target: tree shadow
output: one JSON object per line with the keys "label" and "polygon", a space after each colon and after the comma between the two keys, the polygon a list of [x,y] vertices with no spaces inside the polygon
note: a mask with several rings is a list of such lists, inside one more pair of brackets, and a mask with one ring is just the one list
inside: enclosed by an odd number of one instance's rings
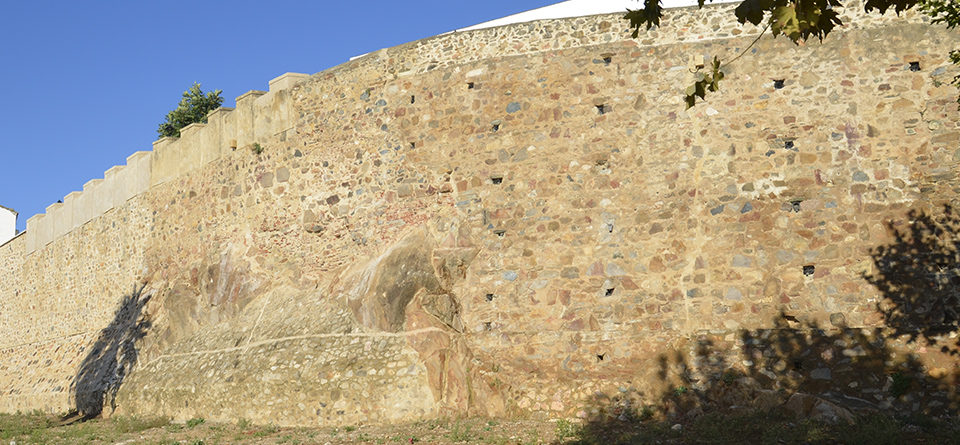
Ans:
{"label": "tree shadow", "polygon": [[[879,290],[882,301],[877,306],[885,326],[855,329],[832,321],[828,328],[780,312],[769,328],[740,331],[736,339],[719,335],[700,335],[681,351],[659,356],[657,363],[658,388],[646,396],[638,392],[619,394],[615,398],[597,397],[588,411],[592,413],[583,426],[582,443],[631,443],[648,440],[651,430],[678,422],[696,426],[696,420],[722,413],[720,424],[741,414],[755,423],[774,419],[792,427],[798,435],[811,432],[802,428],[811,421],[832,425],[865,424],[880,417],[897,425],[884,432],[883,442],[906,440],[911,432],[901,430],[925,422],[941,422],[956,416],[960,410],[960,369],[955,360],[959,344],[930,351],[921,358],[912,350],[925,351],[926,346],[943,344],[945,337],[960,331],[960,219],[950,206],[943,206],[943,212],[935,216],[915,209],[907,213],[908,223],[887,223],[894,241],[870,250],[876,271],[862,277]],[[821,440],[833,443],[846,430],[837,425]],[[737,434],[764,434],[747,424]],[[723,428],[738,428],[722,424],[714,433],[723,436]],[[650,417],[662,419],[660,423],[643,421]],[[853,436],[850,440],[861,441],[864,436]],[[670,434],[655,436],[657,441]]]}
{"label": "tree shadow", "polygon": [[75,402],[76,415],[85,420],[100,416],[106,403],[115,408],[115,397],[123,381],[137,361],[139,352],[136,343],[145,336],[151,325],[149,318],[142,312],[152,295],[142,295],[146,284],[138,287],[134,285],[132,292],[123,297],[109,325],[100,331],[99,336],[82,362],[71,384],[70,390]]}
{"label": "tree shadow", "polygon": [[[893,243],[875,248],[871,252],[876,271],[872,274],[864,274],[864,279],[873,285],[882,293],[883,301],[876,306],[888,327],[892,329],[895,336],[907,336],[910,341],[922,341],[929,345],[936,344],[939,338],[957,331],[960,327],[960,234],[960,217],[950,205],[944,205],[942,214],[934,215],[918,210],[908,212],[906,221],[891,221],[886,225],[895,238]],[[942,346],[942,351],[957,355],[960,344],[959,340],[952,346]]]}
{"label": "tree shadow", "polygon": [[[596,395],[588,410],[591,414],[583,425],[578,444],[651,443],[664,440],[681,440],[685,443],[740,443],[747,438],[755,442],[796,443],[835,443],[862,442],[878,433],[869,431],[877,420],[886,427],[881,443],[905,441],[914,433],[901,428],[947,421],[957,414],[960,401],[957,392],[960,376],[956,370],[935,374],[915,355],[905,352],[885,336],[882,329],[822,328],[813,323],[798,324],[780,316],[772,329],[742,330],[738,342],[729,341],[720,336],[702,336],[694,341],[689,353],[676,352],[658,357],[659,389],[647,394],[637,391],[622,392],[614,396]],[[675,424],[682,424],[683,433],[670,430]],[[812,433],[821,434],[821,439],[809,440]],[[734,344],[739,344],[739,353],[731,354]],[[837,439],[842,434],[849,434],[848,439]]]}

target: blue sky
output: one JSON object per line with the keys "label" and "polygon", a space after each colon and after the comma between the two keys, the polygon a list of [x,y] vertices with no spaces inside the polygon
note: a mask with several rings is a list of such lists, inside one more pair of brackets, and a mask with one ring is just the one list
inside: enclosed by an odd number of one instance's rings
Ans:
{"label": "blue sky", "polygon": [[0,204],[19,211],[18,229],[23,230],[27,219],[63,197],[115,165],[125,164],[127,156],[138,150],[150,150],[159,123],[193,81],[202,83],[204,90],[222,89],[226,106],[233,106],[234,98],[250,90],[266,90],[268,81],[285,72],[315,73],[347,61],[350,57],[554,3],[559,0],[415,1],[221,1],[36,1],[5,1],[0,8],[0,81],[4,87],[0,109]]}

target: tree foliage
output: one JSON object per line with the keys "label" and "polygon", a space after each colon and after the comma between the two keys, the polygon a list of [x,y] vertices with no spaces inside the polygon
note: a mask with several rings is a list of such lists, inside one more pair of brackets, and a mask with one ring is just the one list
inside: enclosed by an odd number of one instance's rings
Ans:
{"label": "tree foliage", "polygon": [[708,73],[703,73],[694,84],[688,87],[686,93],[685,100],[688,108],[692,107],[695,103],[697,97],[704,99],[707,91],[714,92],[719,91],[719,82],[724,78],[724,74],[721,70],[722,67],[719,58],[715,57],[711,65],[711,71]]}
{"label": "tree foliage", "polygon": [[[836,9],[844,7],[844,0],[744,0],[733,12],[740,24],[764,25],[761,35],[769,29],[774,37],[782,35],[798,45],[813,38],[821,41],[836,28],[844,25]],[[956,0],[865,0],[863,5],[866,12],[877,12],[881,14],[891,10],[898,14],[907,10],[917,7],[933,18],[933,23],[944,23],[950,28],[960,25],[960,3]],[[695,105],[697,98],[704,99],[706,91],[714,92],[719,89],[719,80],[723,77],[721,69],[728,64],[715,59],[710,72],[697,72],[697,81],[685,92],[685,102],[689,108]],[[624,18],[630,22],[634,38],[638,37],[641,27],[647,30],[660,25],[663,12],[661,0],[642,0],[644,8],[636,10],[628,10]],[[952,63],[960,65],[960,51],[954,49],[951,54]],[[702,8],[710,0],[698,0],[698,6]],[[952,81],[960,88],[960,75]]]}
{"label": "tree foliage", "polygon": [[[925,13],[933,18],[933,23],[940,23],[944,24],[950,29],[960,26],[960,3],[956,0],[925,0],[920,3],[920,7]],[[951,62],[960,67],[960,50],[955,49],[950,52]],[[960,88],[960,73],[953,78],[952,84]],[[960,109],[960,95],[958,95],[958,109]]]}
{"label": "tree foliage", "polygon": [[179,137],[181,129],[193,123],[206,123],[208,113],[220,107],[223,102],[220,89],[205,93],[201,89],[200,83],[194,83],[192,87],[185,91],[177,107],[166,115],[165,121],[160,124],[157,131],[160,137]]}

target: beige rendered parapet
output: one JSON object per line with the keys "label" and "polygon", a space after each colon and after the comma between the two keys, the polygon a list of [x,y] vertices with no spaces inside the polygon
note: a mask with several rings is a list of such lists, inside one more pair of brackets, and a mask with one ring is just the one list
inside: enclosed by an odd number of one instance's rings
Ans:
{"label": "beige rendered parapet", "polygon": [[68,232],[78,227],[83,223],[78,222],[81,220],[80,213],[79,202],[83,193],[80,191],[72,191],[64,197],[64,206],[68,209],[66,212],[70,220],[70,226],[67,232]]}
{"label": "beige rendered parapet", "polygon": [[64,229],[58,229],[57,232],[67,233],[73,230],[74,228],[79,227],[77,214],[78,210],[77,202],[82,194],[80,191],[73,191],[65,196],[63,200],[64,205],[62,213],[63,213],[63,221],[55,222],[55,226],[60,227],[64,224]]}
{"label": "beige rendered parapet", "polygon": [[35,250],[38,244],[37,237],[39,229],[40,220],[44,218],[45,214],[36,214],[29,218],[26,223],[26,252],[31,252]]}
{"label": "beige rendered parapet", "polygon": [[54,219],[58,216],[58,212],[62,206],[62,203],[55,203],[46,207],[45,212],[46,217],[39,220],[37,239],[37,247],[38,249],[50,243],[54,238]]}
{"label": "beige rendered parapet", "polygon": [[121,197],[122,184],[124,183],[123,166],[113,166],[104,173],[104,180],[105,186],[101,189],[104,193],[102,200],[103,207],[98,207],[102,210],[98,213],[102,214],[117,206],[122,204]]}
{"label": "beige rendered parapet", "polygon": [[255,100],[268,93],[264,91],[251,90],[236,98],[236,107],[233,113],[229,116],[228,121],[232,119],[234,126],[234,134],[231,139],[236,141],[236,147],[241,148],[248,147],[256,142],[257,108],[255,104]]}
{"label": "beige rendered parapet", "polygon": [[36,215],[27,220],[26,250],[28,254],[114,208],[123,205],[130,199],[146,191],[152,186],[166,182],[220,158],[238,147],[248,147],[257,142],[264,142],[269,138],[294,126],[289,89],[298,83],[310,78],[308,74],[286,73],[269,81],[269,91],[250,91],[238,97],[236,109],[223,107],[208,113],[208,123],[195,123],[181,129],[181,138],[165,137],[153,142],[153,151],[138,151],[127,157],[127,165],[110,167],[104,174],[104,179],[95,179],[85,183],[82,192],[71,192],[62,202],[47,207],[45,214]]}
{"label": "beige rendered parapet", "polygon": [[208,113],[206,126],[199,135],[201,142],[201,163],[204,165],[223,156],[233,149],[229,144],[230,140],[225,140],[226,134],[228,134],[224,124],[224,120],[227,115],[233,112],[233,108],[221,107]]}
{"label": "beige rendered parapet", "polygon": [[144,192],[150,187],[150,177],[151,171],[150,167],[151,159],[151,153],[148,151],[138,151],[127,157],[127,164],[126,169],[130,175],[126,184],[126,192],[124,200],[127,200]]}
{"label": "beige rendered parapet", "polygon": [[83,192],[77,201],[77,205],[74,214],[77,219],[76,224],[80,226],[93,219],[98,215],[95,203],[96,190],[100,187],[103,181],[102,179],[93,179],[84,184],[83,188]]}
{"label": "beige rendered parapet", "polygon": [[202,123],[193,123],[181,129],[181,136],[178,141],[177,146],[180,153],[179,158],[180,174],[196,169],[202,165],[201,161],[202,159],[201,153],[202,141],[197,134],[207,125]]}
{"label": "beige rendered parapet", "polygon": [[151,158],[151,171],[150,180],[151,186],[162,183],[176,176],[178,169],[178,153],[174,146],[178,139],[174,137],[163,137],[153,142],[153,148]]}
{"label": "beige rendered parapet", "polygon": [[269,92],[273,93],[282,90],[289,89],[298,83],[311,78],[310,74],[287,72],[269,81]]}
{"label": "beige rendered parapet", "polygon": [[151,185],[161,184],[218,159],[228,152],[240,147],[247,148],[288,129],[293,126],[289,89],[311,75],[296,73],[286,73],[270,81],[270,92],[251,90],[236,98],[236,108],[221,107],[209,113],[206,124],[196,123],[183,128],[179,138],[164,137],[153,143],[150,181]]}

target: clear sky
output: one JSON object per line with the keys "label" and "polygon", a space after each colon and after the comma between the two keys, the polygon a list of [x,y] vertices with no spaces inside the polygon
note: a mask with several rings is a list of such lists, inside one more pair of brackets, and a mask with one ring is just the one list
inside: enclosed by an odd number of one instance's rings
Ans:
{"label": "clear sky", "polygon": [[250,90],[266,90],[269,80],[285,72],[315,73],[347,61],[350,57],[554,3],[559,0],[488,0],[477,2],[450,0],[354,1],[196,1],[112,1],[4,1],[0,13],[0,82],[5,86],[0,103],[0,204],[19,211],[18,229],[23,230],[27,219],[72,191],[80,191],[85,182],[101,177],[112,166],[125,164],[127,156],[138,150],[150,150],[159,124],[193,82],[201,82],[204,90],[223,89],[224,106],[233,106],[234,98]]}

